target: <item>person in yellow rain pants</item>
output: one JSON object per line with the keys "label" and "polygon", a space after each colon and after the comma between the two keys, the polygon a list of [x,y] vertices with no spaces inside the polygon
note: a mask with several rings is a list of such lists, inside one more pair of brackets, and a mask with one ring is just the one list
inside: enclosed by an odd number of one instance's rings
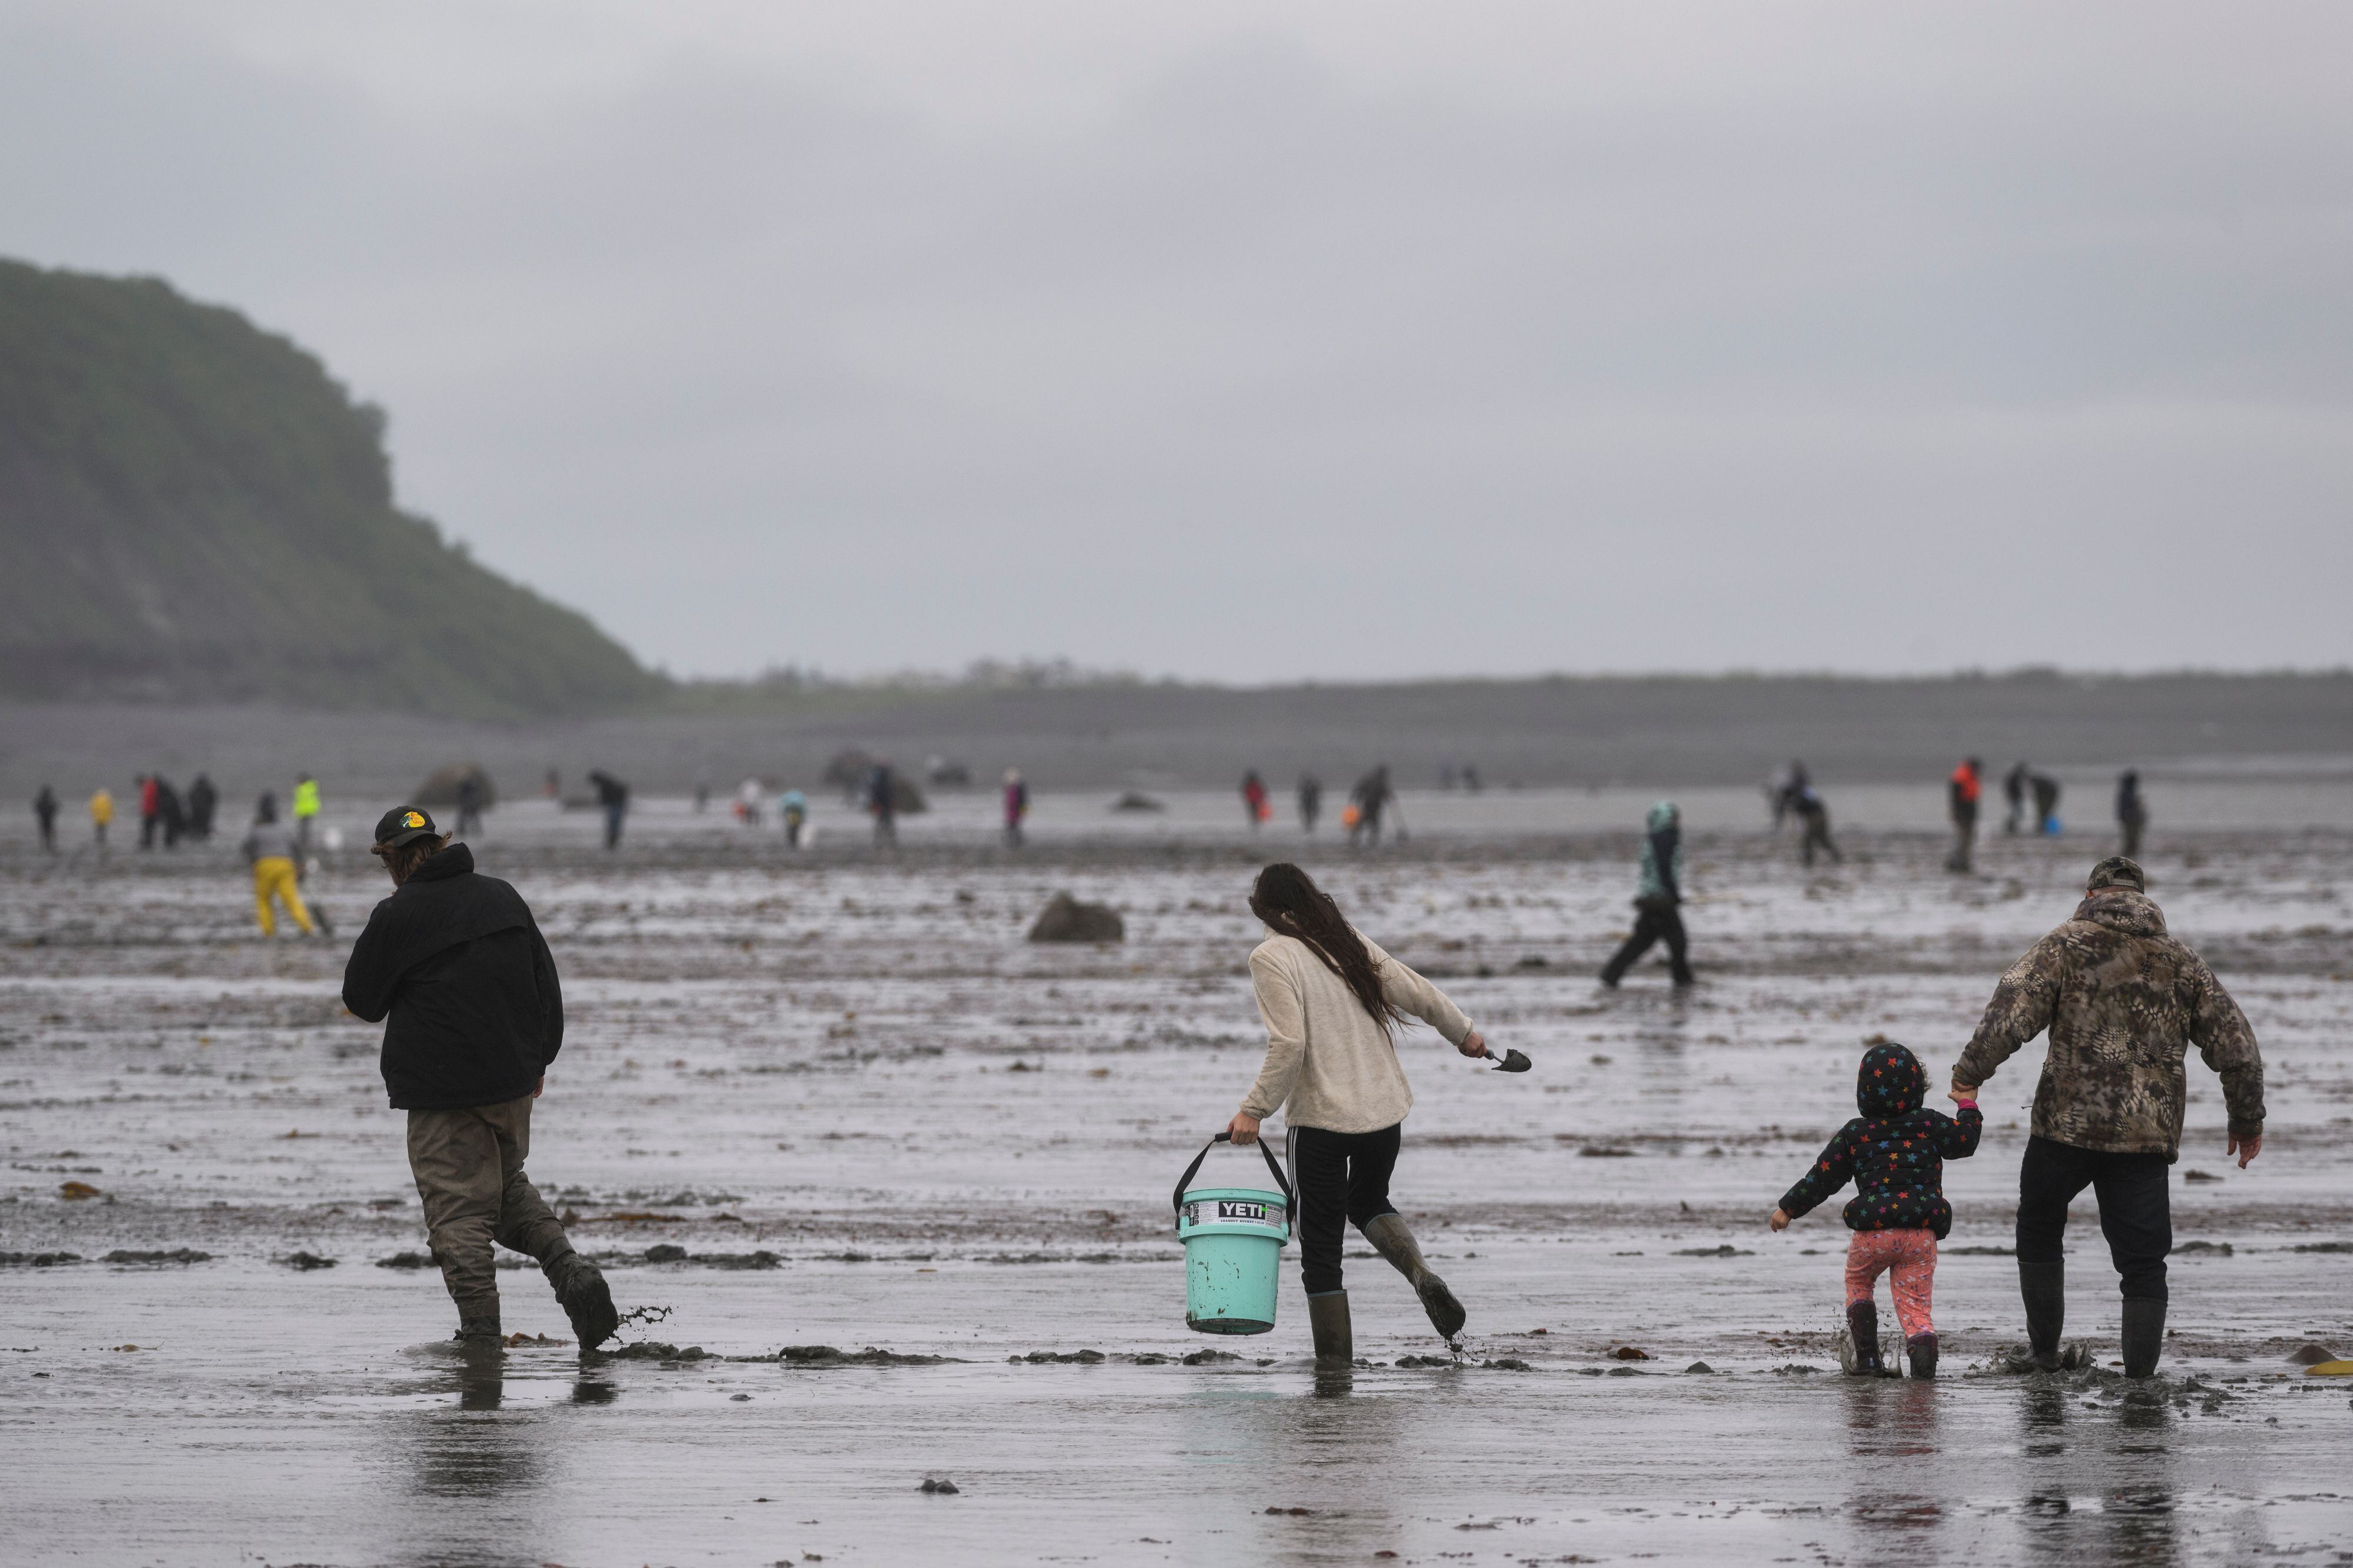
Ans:
{"label": "person in yellow rain pants", "polygon": [[114,800],[110,791],[101,786],[90,797],[89,807],[96,844],[102,848],[106,841],[107,830],[114,816]]}
{"label": "person in yellow rain pants", "polygon": [[305,935],[315,934],[312,920],[301,897],[298,881],[300,847],[294,836],[277,824],[275,800],[266,794],[258,804],[255,820],[241,847],[253,870],[257,919],[263,935],[275,936],[276,925],[272,906],[273,898],[280,902]]}

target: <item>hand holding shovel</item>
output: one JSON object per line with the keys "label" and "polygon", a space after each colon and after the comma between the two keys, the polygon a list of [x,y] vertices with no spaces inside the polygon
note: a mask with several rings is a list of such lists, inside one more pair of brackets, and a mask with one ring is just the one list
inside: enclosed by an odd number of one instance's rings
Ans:
{"label": "hand holding shovel", "polygon": [[1493,1064],[1494,1070],[1515,1073],[1532,1070],[1532,1061],[1517,1049],[1508,1049],[1500,1057],[1493,1053],[1481,1034],[1474,1029],[1458,1047],[1461,1054],[1475,1059],[1489,1059]]}

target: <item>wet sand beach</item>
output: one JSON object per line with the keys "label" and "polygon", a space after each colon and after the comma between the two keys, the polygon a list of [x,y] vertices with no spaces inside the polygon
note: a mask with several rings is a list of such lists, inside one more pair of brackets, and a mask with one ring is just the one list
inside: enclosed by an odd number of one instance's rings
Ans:
{"label": "wet sand beach", "polygon": [[[476,851],[531,900],[565,973],[567,1039],[536,1112],[531,1172],[628,1307],[667,1309],[612,1357],[534,1342],[470,1368],[435,1347],[453,1326],[375,1060],[381,1030],[345,1016],[335,996],[347,942],[384,885],[353,849],[329,855],[311,887],[343,939],[263,943],[230,848],[0,859],[0,1436],[9,1562],[206,1563],[1757,1562],[2339,1562],[2353,1533],[2353,1390],[2290,1359],[2309,1342],[2353,1353],[2352,823],[2341,784],[2274,798],[2266,826],[2203,826],[2180,796],[2147,858],[2154,895],[2242,1001],[2263,1046],[2272,1121],[2251,1170],[2226,1162],[2220,1089],[2197,1062],[2174,1198],[2171,1331],[2161,1380],[2128,1387],[2115,1374],[2116,1291],[2087,1194],[2070,1226],[2070,1330],[2099,1351],[2093,1372],[2025,1378],[1989,1370],[2020,1331],[2009,1226],[2039,1046],[1987,1086],[1984,1149],[1946,1171],[1957,1219],[1936,1282],[1946,1373],[1935,1384],[1841,1379],[1832,1352],[1845,1234],[1832,1204],[1776,1237],[1763,1216],[1851,1109],[1854,1063],[1870,1038],[1912,1044],[1940,1084],[2004,965],[2066,913],[2104,839],[1982,839],[1977,875],[1946,875],[1933,795],[1848,812],[1844,865],[1803,871],[1743,791],[1694,807],[1687,916],[1702,984],[1678,998],[1648,962],[1612,994],[1591,979],[1630,917],[1634,816],[1613,796],[1406,802],[1411,839],[1364,853],[1244,828],[1227,796],[1183,796],[1147,820],[1049,800],[1022,853],[991,844],[985,797],[914,820],[886,855],[831,801],[805,855],[654,800],[607,857],[586,815],[501,808]],[[1493,1075],[1418,1028],[1400,1044],[1417,1093],[1395,1195],[1472,1314],[1460,1357],[1435,1339],[1402,1282],[1352,1235],[1348,1266],[1361,1366],[1344,1392],[1314,1377],[1293,1247],[1274,1333],[1219,1339],[1188,1333],[1168,1189],[1251,1079],[1263,1046],[1243,961],[1259,931],[1241,900],[1257,863],[1297,855],[1386,947],[1432,976],[1534,1074]],[[1040,906],[1061,889],[1123,911],[1124,943],[1071,948],[1021,940]],[[569,1329],[534,1269],[502,1272],[507,1329],[561,1342]],[[1263,1182],[1257,1158],[1221,1151],[1208,1169]]]}

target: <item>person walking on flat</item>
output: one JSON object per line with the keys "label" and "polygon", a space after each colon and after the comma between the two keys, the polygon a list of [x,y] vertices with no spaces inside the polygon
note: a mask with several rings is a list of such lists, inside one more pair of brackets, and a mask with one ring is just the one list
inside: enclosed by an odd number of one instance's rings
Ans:
{"label": "person walking on flat", "polygon": [[608,851],[616,850],[619,843],[629,800],[629,789],[628,784],[607,772],[598,770],[591,773],[589,778],[604,817],[604,847]]}
{"label": "person walking on flat", "polygon": [[306,857],[311,848],[316,822],[322,806],[321,789],[315,776],[306,773],[299,776],[291,795],[291,813],[294,820],[296,843],[299,850]]}
{"label": "person walking on flat", "polygon": [[1353,1365],[1353,1332],[1341,1259],[1345,1226],[1353,1222],[1369,1243],[1409,1280],[1439,1335],[1451,1342],[1461,1330],[1468,1315],[1441,1279],[1430,1269],[1409,1226],[1389,1199],[1389,1184],[1413,1097],[1396,1050],[1394,1030],[1410,1016],[1430,1024],[1465,1057],[1487,1056],[1487,1044],[1467,1017],[1433,984],[1366,939],[1300,867],[1277,862],[1259,873],[1249,905],[1271,932],[1249,959],[1254,994],[1270,1038],[1261,1070],[1227,1129],[1235,1145],[1255,1143],[1263,1121],[1282,1108],[1288,1130],[1288,1159],[1298,1200],[1302,1267],[1318,1370],[1343,1371]]}
{"label": "person walking on flat", "polygon": [[59,807],[58,799],[51,786],[44,782],[32,802],[37,821],[39,843],[44,851],[54,852],[56,848],[56,822]]}
{"label": "person walking on flat", "polygon": [[1615,989],[1628,970],[1655,943],[1663,940],[1667,945],[1673,984],[1679,988],[1692,985],[1694,978],[1687,961],[1687,938],[1679,913],[1683,868],[1679,808],[1672,801],[1661,800],[1649,809],[1635,900],[1639,918],[1631,932],[1600,973],[1601,984]]}
{"label": "person walking on flat", "polygon": [[1842,856],[1830,836],[1827,805],[1810,784],[1806,784],[1797,795],[1792,806],[1802,823],[1801,864],[1810,868],[1813,866],[1817,848],[1829,855],[1833,863],[1842,863]]}
{"label": "person walking on flat", "polygon": [[1020,847],[1024,841],[1023,825],[1029,809],[1029,791],[1025,780],[1018,769],[1008,767],[1003,776],[1002,791],[1003,838],[1008,847]]}
{"label": "person walking on flat", "polygon": [[2137,770],[2126,770],[2120,775],[2116,795],[2116,812],[2122,837],[2120,853],[2126,857],[2137,858],[2139,854],[2141,839],[2147,822],[2147,813]]}
{"label": "person walking on flat", "polygon": [[1971,871],[1974,839],[1982,788],[1982,775],[1980,760],[1971,756],[1957,766],[1948,782],[1948,812],[1955,829],[1954,844],[1946,862],[1947,870],[1964,874]]}
{"label": "person walking on flat", "polygon": [[275,797],[266,792],[259,798],[254,820],[240,847],[251,869],[258,924],[264,938],[273,937],[277,931],[272,902],[280,903],[305,937],[316,934],[313,920],[299,891],[301,853],[294,835],[277,823]]}
{"label": "person walking on flat", "polygon": [[554,960],[527,905],[509,884],[476,872],[470,848],[438,832],[427,813],[414,807],[390,811],[378,822],[373,851],[385,864],[396,890],[375,907],[346,964],[342,999],[352,1013],[369,1023],[387,1019],[381,1066],[393,1108],[407,1110],[407,1154],[425,1212],[430,1247],[460,1318],[457,1342],[469,1351],[495,1351],[502,1337],[493,1242],[536,1259],[575,1328],[581,1351],[593,1350],[617,1331],[618,1318],[601,1272],[575,1251],[564,1227],[524,1173],[532,1109],[562,1044],[564,1005]]}
{"label": "person walking on flat", "polygon": [[2171,1246],[2168,1169],[2178,1158],[2186,1096],[2185,1056],[2192,1043],[2220,1078],[2228,1114],[2227,1149],[2243,1169],[2261,1150],[2265,1115],[2263,1063],[2253,1033],[2237,1005],[2199,955],[2169,934],[2138,864],[2115,856],[2096,864],[2074,915],[2037,942],[2005,974],[1952,1073],[1952,1094],[1968,1100],[2023,1043],[2049,1030],[2048,1054],[2033,1101],[2031,1135],[2021,1167],[2016,1231],[2018,1269],[2032,1366],[2058,1370],[2064,1315],[2063,1239],[2070,1201],[2090,1184],[2120,1282],[2124,1371],[2128,1379],[2148,1377],[2160,1357],[2168,1300],[2166,1259]]}

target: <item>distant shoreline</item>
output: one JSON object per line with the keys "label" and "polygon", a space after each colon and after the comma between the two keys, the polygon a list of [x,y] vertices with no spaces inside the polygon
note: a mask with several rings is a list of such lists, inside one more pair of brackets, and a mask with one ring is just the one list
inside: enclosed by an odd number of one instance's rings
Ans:
{"label": "distant shoreline", "polygon": [[574,784],[591,767],[608,767],[642,790],[683,793],[704,773],[721,795],[747,774],[813,784],[836,752],[859,747],[919,774],[933,755],[965,763],[981,788],[1015,765],[1040,788],[1225,786],[1256,767],[1281,795],[1303,769],[1320,774],[1335,810],[1360,771],[1387,761],[1402,787],[1430,787],[1447,767],[1474,766],[1489,786],[1594,787],[1672,779],[1685,786],[1751,784],[1796,757],[1828,782],[1888,784],[1941,780],[1963,754],[1980,755],[1995,777],[2021,758],[2051,768],[2163,767],[2302,776],[2353,752],[2353,673],[2100,676],[2035,672],[1940,679],[1787,676],[1558,678],[1242,689],[1122,682],[1014,687],[824,687],[706,708],[680,703],[608,715],[494,721],[256,706],[13,701],[0,705],[0,784],[24,796],[46,781],[71,799],[153,766],[174,777],[207,770],[219,782],[315,773],[332,789],[400,792],[447,762],[480,761],[511,796],[535,793],[549,766]]}

